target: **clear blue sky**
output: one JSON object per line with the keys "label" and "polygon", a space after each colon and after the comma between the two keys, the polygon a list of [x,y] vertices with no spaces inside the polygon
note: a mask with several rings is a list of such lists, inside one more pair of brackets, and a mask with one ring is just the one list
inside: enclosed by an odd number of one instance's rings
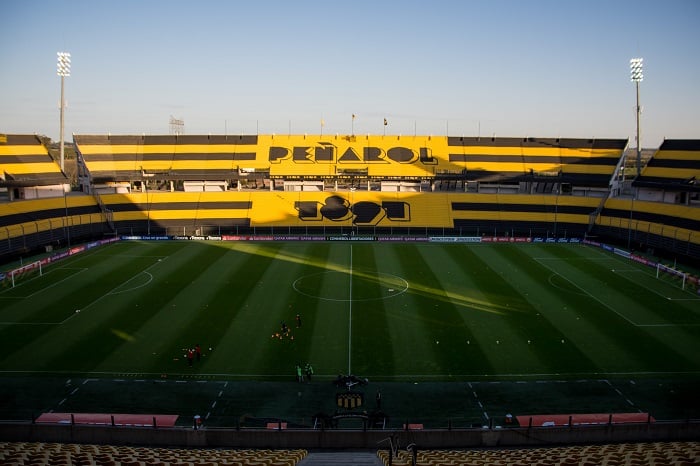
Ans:
{"label": "clear blue sky", "polygon": [[664,138],[700,138],[700,0],[557,0],[313,1],[297,0],[203,1],[3,0],[0,9],[0,133],[41,133],[58,140],[60,79],[56,74],[56,51],[72,53],[72,75],[66,79],[66,134],[108,133],[167,134],[170,115],[184,119],[186,134],[288,133],[318,133],[324,119],[324,133],[350,133],[353,112],[355,133],[383,134],[382,118],[388,118],[387,134],[486,135],[508,136],[630,138],[630,145],[635,146],[635,89],[630,81],[629,58],[643,56],[645,78],[641,86],[643,147],[657,147]]}

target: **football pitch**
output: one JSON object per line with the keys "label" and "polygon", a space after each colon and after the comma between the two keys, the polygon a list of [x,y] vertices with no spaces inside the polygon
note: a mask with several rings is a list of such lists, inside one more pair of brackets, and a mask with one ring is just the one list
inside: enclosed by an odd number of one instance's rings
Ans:
{"label": "football pitch", "polygon": [[[656,278],[656,270],[590,246],[567,244],[479,244],[340,242],[270,242],[122,241],[62,260],[0,291],[0,375],[2,379],[0,418],[11,419],[43,411],[208,413],[230,426],[244,418],[302,418],[334,410],[336,388],[331,382],[342,373],[369,379],[366,404],[373,408],[375,391],[382,390],[386,409],[397,418],[463,419],[466,424],[484,422],[491,415],[512,411],[545,412],[578,412],[647,411],[658,417],[700,417],[700,404],[693,393],[700,377],[700,298],[669,277]],[[297,384],[295,366],[313,365],[312,383]],[[201,357],[188,361],[187,349],[201,345]]]}

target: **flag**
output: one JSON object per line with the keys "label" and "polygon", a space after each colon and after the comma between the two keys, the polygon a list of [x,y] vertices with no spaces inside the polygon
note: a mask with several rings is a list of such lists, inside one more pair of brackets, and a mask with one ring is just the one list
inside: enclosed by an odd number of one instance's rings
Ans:
{"label": "flag", "polygon": [[356,116],[353,112],[352,117],[353,121],[356,117]]}
{"label": "flag", "polygon": [[387,120],[385,117],[383,121],[384,126],[387,126],[388,124]]}

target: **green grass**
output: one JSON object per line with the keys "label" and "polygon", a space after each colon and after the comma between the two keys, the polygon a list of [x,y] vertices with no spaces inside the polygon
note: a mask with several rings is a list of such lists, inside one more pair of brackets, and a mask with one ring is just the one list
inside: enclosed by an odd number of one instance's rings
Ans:
{"label": "green grass", "polygon": [[[371,408],[376,386],[386,393],[384,408],[398,418],[430,419],[439,424],[453,418],[464,424],[484,422],[484,416],[529,411],[596,412],[655,409],[659,416],[700,416],[700,405],[688,390],[700,377],[700,298],[670,282],[656,279],[654,270],[594,248],[578,245],[528,244],[397,244],[346,242],[119,242],[45,267],[43,276],[31,276],[0,292],[0,372],[6,382],[1,390],[0,418],[24,417],[43,410],[173,412],[186,415],[207,410],[228,426],[249,418],[294,418],[305,424],[315,412],[333,412],[335,387],[329,382],[342,372],[370,378],[366,405]],[[313,384],[294,384],[294,365],[311,361],[316,375]],[[198,343],[205,349],[203,359],[189,368],[183,350]],[[272,338],[284,320],[294,338]],[[302,328],[295,327],[295,314],[302,315]],[[41,385],[57,386],[43,395]],[[128,397],[124,392],[148,394]]]}

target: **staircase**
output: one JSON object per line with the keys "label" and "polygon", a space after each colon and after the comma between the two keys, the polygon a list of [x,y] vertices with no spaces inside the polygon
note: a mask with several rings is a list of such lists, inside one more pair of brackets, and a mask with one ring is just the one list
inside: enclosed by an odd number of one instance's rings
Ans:
{"label": "staircase", "polygon": [[311,452],[304,459],[297,464],[297,466],[383,466],[383,464],[375,452]]}
{"label": "staircase", "polygon": [[93,191],[93,195],[95,198],[101,211],[103,212],[108,225],[111,230],[115,231],[113,219],[113,211],[107,208],[103,202],[99,194],[95,191]]}

